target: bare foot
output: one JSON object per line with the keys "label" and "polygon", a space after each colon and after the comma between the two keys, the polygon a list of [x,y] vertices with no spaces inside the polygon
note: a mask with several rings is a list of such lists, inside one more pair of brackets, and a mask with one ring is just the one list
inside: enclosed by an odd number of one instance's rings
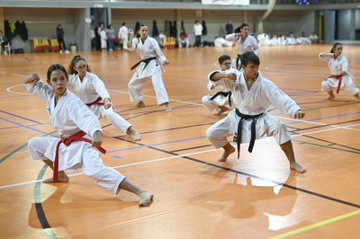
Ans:
{"label": "bare foot", "polygon": [[224,112],[229,110],[229,108],[225,106],[218,106],[216,110],[216,115],[219,115],[223,113]]}
{"label": "bare foot", "polygon": [[131,126],[128,130],[127,134],[132,138],[132,140],[136,141],[140,141],[141,139],[141,135],[137,130],[132,127]]}
{"label": "bare foot", "polygon": [[290,168],[293,170],[297,171],[299,173],[305,173],[306,171],[306,169],[301,166],[296,162],[292,162],[294,163],[290,163]]}
{"label": "bare foot", "polygon": [[326,99],[328,100],[332,100],[336,97],[334,96],[330,96]]}
{"label": "bare foot", "polygon": [[217,161],[220,162],[226,162],[226,161],[230,154],[231,154],[235,152],[235,148],[229,144],[230,146],[227,147],[227,150],[224,150],[223,154],[219,160]]}
{"label": "bare foot", "polygon": [[358,93],[354,95],[358,102],[360,102],[360,98],[359,93]]}
{"label": "bare foot", "polygon": [[59,172],[58,179],[56,181],[52,178],[42,180],[43,183],[68,183],[69,181],[69,177],[63,172]]}
{"label": "bare foot", "polygon": [[141,108],[145,107],[145,105],[143,101],[139,101],[137,104],[137,107]]}
{"label": "bare foot", "polygon": [[140,196],[139,205],[141,207],[145,207],[150,206],[150,205],[153,201],[153,194],[149,192],[142,192],[141,194],[140,192],[139,198]]}
{"label": "bare foot", "polygon": [[172,111],[172,107],[171,109],[170,104],[166,103],[168,104],[165,104],[165,112],[171,112]]}

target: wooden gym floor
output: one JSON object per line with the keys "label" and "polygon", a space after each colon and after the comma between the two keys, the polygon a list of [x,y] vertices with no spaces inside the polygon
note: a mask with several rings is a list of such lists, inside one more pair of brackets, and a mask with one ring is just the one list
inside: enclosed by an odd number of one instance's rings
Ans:
{"label": "wooden gym floor", "polygon": [[[104,81],[118,112],[132,123],[142,134],[142,141],[134,142],[102,118],[105,138],[103,145],[109,152],[103,156],[104,163],[126,175],[131,182],[155,194],[154,203],[149,208],[137,208],[137,197],[124,191],[117,197],[99,187],[90,179],[79,173],[71,175],[69,184],[42,184],[41,179],[51,177],[51,171],[40,162],[31,161],[26,144],[30,138],[53,134],[43,102],[34,96],[28,94],[22,84],[31,73],[37,72],[45,79],[47,67],[54,63],[68,65],[73,55],[61,55],[57,53],[46,53],[0,56],[0,238],[99,238],[150,239],[265,238],[360,238],[360,105],[349,93],[341,91],[332,102],[325,100],[327,94],[320,91],[321,80],[330,74],[327,65],[318,60],[318,53],[330,51],[330,45],[261,47],[261,71],[265,77],[271,80],[296,101],[306,113],[305,120],[294,120],[270,107],[271,113],[285,123],[292,135],[297,160],[309,171],[302,175],[289,171],[287,159],[273,138],[257,140],[252,154],[247,153],[245,144],[239,161],[234,153],[225,164],[216,161],[223,151],[213,149],[205,136],[206,128],[222,118],[209,113],[201,103],[201,97],[207,94],[207,74],[218,67],[215,62],[221,54],[235,55],[235,49],[217,48],[164,50],[171,64],[165,67],[164,79],[174,111],[168,113],[156,105],[153,89],[149,81],[144,89],[146,108],[139,109],[129,102],[127,84],[132,74],[130,68],[138,59],[137,55],[126,52],[100,53],[81,53],[87,60],[93,71]],[[349,59],[351,73],[360,80],[360,46],[344,46],[344,53]]]}

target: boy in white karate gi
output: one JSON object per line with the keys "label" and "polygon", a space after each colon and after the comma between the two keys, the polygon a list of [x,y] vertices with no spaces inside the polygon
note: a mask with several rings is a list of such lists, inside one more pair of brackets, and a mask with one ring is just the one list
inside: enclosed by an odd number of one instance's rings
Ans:
{"label": "boy in white karate gi", "polygon": [[285,126],[278,120],[268,114],[267,109],[269,105],[273,105],[284,113],[289,115],[294,118],[302,119],[305,115],[298,105],[288,96],[284,93],[269,80],[262,77],[259,71],[260,60],[254,52],[247,52],[243,54],[241,59],[243,71],[236,74],[232,72],[228,73],[215,73],[209,77],[211,80],[216,81],[226,78],[229,85],[233,93],[233,102],[236,108],[225,118],[212,125],[207,131],[206,135],[215,148],[223,148],[224,152],[219,161],[225,162],[229,155],[236,151],[234,148],[227,140],[227,136],[235,135],[238,148],[238,158],[241,143],[249,143],[249,153],[253,150],[255,139],[267,136],[274,136],[290,163],[290,168],[300,173],[305,173],[306,171],[301,165],[296,162],[290,135]]}
{"label": "boy in white karate gi", "polygon": [[[215,82],[210,80],[210,77],[207,88],[212,94],[202,97],[202,101],[209,111],[215,111],[219,115],[224,112],[232,108],[233,104],[231,98],[232,93],[227,85],[225,80]],[[218,58],[218,61],[221,69],[217,71],[212,72],[208,75],[210,76],[216,72],[223,73],[231,69],[231,57],[228,55],[223,55]],[[235,71],[237,69],[232,69]]]}

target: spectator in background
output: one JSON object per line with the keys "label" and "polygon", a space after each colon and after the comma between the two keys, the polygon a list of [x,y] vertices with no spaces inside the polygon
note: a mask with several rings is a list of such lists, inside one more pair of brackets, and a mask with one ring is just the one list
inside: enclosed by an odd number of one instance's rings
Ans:
{"label": "spectator in background", "polygon": [[104,52],[108,51],[107,50],[107,36],[104,24],[101,24],[99,29],[99,33],[101,42],[101,50]]}
{"label": "spectator in background", "polygon": [[125,22],[123,22],[122,25],[119,30],[118,37],[119,39],[121,44],[120,45],[122,50],[124,50],[128,49],[128,36],[129,32],[128,27],[127,27]]}
{"label": "spectator in background", "polygon": [[94,28],[94,26],[91,26],[90,32],[91,40],[91,48],[93,51],[94,47],[96,50],[96,36]]}
{"label": "spectator in background", "polygon": [[0,52],[3,52],[3,50],[5,55],[8,54],[5,50],[4,52],[5,48],[5,46],[9,43],[8,38],[4,35],[2,31],[0,29],[0,48],[1,46]]}
{"label": "spectator in background", "polygon": [[115,34],[115,30],[113,29],[111,24],[109,24],[107,30],[106,29],[108,43],[109,51],[112,52],[113,52],[115,48],[114,46]]}
{"label": "spectator in background", "polygon": [[56,33],[57,39],[59,45],[60,53],[62,54],[64,52],[67,54],[71,53],[67,50],[64,40],[64,32],[63,28],[61,24],[59,24],[56,29]]}
{"label": "spectator in background", "polygon": [[185,48],[189,47],[189,37],[187,33],[183,31],[181,31],[179,37],[180,35],[180,41],[179,48]]}
{"label": "spectator in background", "polygon": [[159,37],[159,45],[162,49],[164,46],[164,41],[166,37],[166,35],[161,31],[160,30]]}
{"label": "spectator in background", "polygon": [[200,47],[201,45],[201,39],[203,28],[202,24],[197,20],[196,19],[194,26],[193,25],[193,30],[195,38],[195,42],[194,47]]}
{"label": "spectator in background", "polygon": [[229,20],[225,26],[226,34],[232,34],[233,32],[234,31],[232,22]]}

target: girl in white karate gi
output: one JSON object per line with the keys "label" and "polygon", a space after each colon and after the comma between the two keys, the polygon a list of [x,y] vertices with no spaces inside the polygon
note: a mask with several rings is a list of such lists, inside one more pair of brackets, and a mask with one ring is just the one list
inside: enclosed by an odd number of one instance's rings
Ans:
{"label": "girl in white karate gi", "polygon": [[237,58],[235,58],[232,66],[238,70],[242,69],[241,68],[241,55],[252,50],[257,56],[259,52],[259,48],[257,40],[253,36],[249,35],[250,28],[248,24],[246,23],[242,23],[239,27],[234,30],[234,33],[226,35],[225,39],[229,41],[231,41],[235,42],[235,46],[237,50]]}
{"label": "girl in white karate gi", "polygon": [[326,99],[331,100],[335,98],[333,91],[335,88],[338,94],[340,89],[344,89],[353,95],[354,95],[357,100],[360,101],[359,90],[356,86],[354,80],[353,76],[348,72],[348,61],[346,57],[342,54],[343,46],[339,43],[334,43],[330,53],[320,53],[319,57],[321,61],[327,61],[332,75],[330,76],[322,82],[322,91],[326,91],[330,97]]}
{"label": "girl in white karate gi", "polygon": [[137,141],[141,139],[140,133],[127,121],[113,110],[113,105],[108,92],[105,87],[103,81],[96,75],[92,73],[85,59],[77,54],[72,60],[69,66],[68,72],[71,74],[69,78],[69,83],[70,88],[84,103],[90,107],[90,108],[99,119],[105,117],[116,127],[123,132],[130,136],[133,140]]}
{"label": "girl in white karate gi", "polygon": [[101,150],[102,138],[102,130],[97,118],[83,102],[77,97],[67,90],[68,76],[64,66],[56,64],[49,67],[47,74],[47,84],[39,79],[38,74],[34,74],[24,82],[28,91],[44,100],[49,114],[51,123],[58,133],[60,138],[48,138],[42,137],[32,138],[28,143],[29,151],[33,160],[43,160],[54,172],[54,177],[44,182],[67,182],[70,180],[64,171],[68,169],[81,169],[84,174],[92,178],[100,186],[110,191],[114,194],[118,194],[121,188],[136,194],[140,197],[139,206],[149,206],[153,198],[153,194],[142,190],[132,184],[121,174],[115,170],[104,166],[102,160],[99,156],[99,152],[96,148]]}
{"label": "girl in white karate gi", "polygon": [[142,90],[143,86],[150,77],[156,94],[157,102],[159,106],[165,106],[166,112],[171,111],[171,108],[169,104],[169,99],[162,77],[162,66],[170,63],[166,58],[162,52],[157,41],[155,39],[148,36],[148,27],[143,24],[140,28],[140,38],[133,38],[133,32],[130,33],[130,51],[134,51],[137,50],[142,60],[133,66],[132,69],[138,66],[136,71],[133,75],[129,82],[128,87],[131,102],[136,102],[138,107],[145,107]]}
{"label": "girl in white karate gi", "polygon": [[286,127],[278,120],[272,117],[267,112],[268,105],[273,105],[284,113],[290,115],[291,117],[300,119],[304,117],[304,113],[297,104],[270,81],[262,77],[259,71],[260,60],[254,52],[248,52],[243,54],[241,59],[243,71],[236,74],[232,72],[228,73],[214,73],[209,79],[216,81],[226,78],[229,85],[233,93],[233,102],[236,108],[229,113],[227,117],[219,121],[210,127],[207,131],[207,137],[216,148],[223,148],[224,152],[222,156],[218,161],[225,162],[229,155],[236,151],[234,147],[228,142],[227,137],[231,135],[236,135],[236,140],[238,144],[238,153],[240,149],[240,143],[246,143],[250,142],[248,150],[251,152],[255,143],[255,139],[267,136],[274,136],[290,163],[290,168],[300,173],[307,172],[302,166],[296,162],[290,135],[287,131]]}
{"label": "girl in white karate gi", "polygon": [[[212,94],[202,97],[202,101],[209,111],[214,111],[215,109],[216,114],[220,115],[220,114],[233,108],[231,97],[231,92],[229,88],[226,84],[226,81],[219,81],[215,82],[210,80],[209,77],[208,89]],[[231,57],[228,55],[223,55],[218,58],[218,60],[221,70],[219,71],[215,71],[209,74],[209,76],[216,72],[223,73],[231,68]],[[235,71],[237,69],[232,69]]]}

